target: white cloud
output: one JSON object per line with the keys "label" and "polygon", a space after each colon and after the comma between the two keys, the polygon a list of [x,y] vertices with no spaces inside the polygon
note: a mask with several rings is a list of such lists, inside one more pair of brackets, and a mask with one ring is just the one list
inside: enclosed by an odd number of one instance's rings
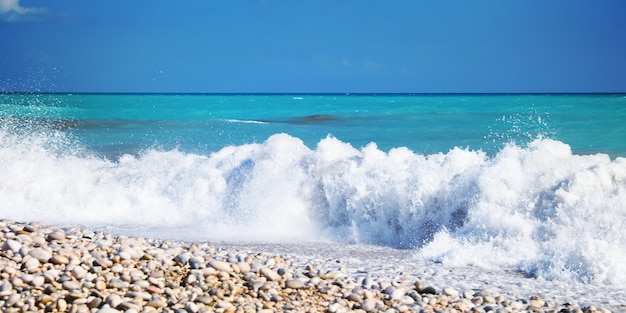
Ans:
{"label": "white cloud", "polygon": [[17,21],[26,19],[27,20],[32,18],[32,16],[46,12],[46,9],[42,8],[33,8],[23,7],[19,5],[19,0],[0,0],[0,19],[8,21]]}

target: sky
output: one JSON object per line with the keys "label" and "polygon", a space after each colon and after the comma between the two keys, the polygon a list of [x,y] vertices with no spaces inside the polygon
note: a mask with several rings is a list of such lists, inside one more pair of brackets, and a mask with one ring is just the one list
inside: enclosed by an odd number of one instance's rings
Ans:
{"label": "sky", "polygon": [[399,0],[385,1],[363,0],[243,0],[218,1],[104,0],[0,0],[0,92],[53,92],[244,93],[467,93],[626,92],[626,0]]}

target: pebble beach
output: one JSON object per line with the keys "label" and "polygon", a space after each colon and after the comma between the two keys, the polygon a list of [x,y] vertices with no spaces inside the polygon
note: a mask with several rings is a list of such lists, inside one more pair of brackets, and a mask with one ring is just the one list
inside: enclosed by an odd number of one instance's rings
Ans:
{"label": "pebble beach", "polygon": [[48,226],[38,222],[22,223],[0,219],[0,312],[97,312],[102,313],[171,312],[402,312],[617,312],[592,305],[582,307],[567,303],[556,303],[538,295],[522,298],[488,289],[474,290],[458,290],[452,286],[435,285],[407,274],[392,278],[356,276],[346,269],[327,266],[324,262],[319,262],[258,251],[240,250],[205,243],[183,242],[135,237],[85,229]]}

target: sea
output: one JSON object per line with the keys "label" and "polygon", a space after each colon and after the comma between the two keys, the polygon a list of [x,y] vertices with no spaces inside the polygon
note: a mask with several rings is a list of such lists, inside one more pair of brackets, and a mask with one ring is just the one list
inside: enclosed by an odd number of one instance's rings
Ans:
{"label": "sea", "polygon": [[440,286],[451,286],[460,290],[488,288],[519,296],[538,295],[554,301],[611,308],[615,313],[626,310],[626,94],[82,94],[4,93],[0,95],[0,218],[25,222],[38,220],[51,225],[88,227],[113,233],[173,240],[208,242],[232,248],[256,250],[324,260],[356,275],[393,277],[407,275]]}

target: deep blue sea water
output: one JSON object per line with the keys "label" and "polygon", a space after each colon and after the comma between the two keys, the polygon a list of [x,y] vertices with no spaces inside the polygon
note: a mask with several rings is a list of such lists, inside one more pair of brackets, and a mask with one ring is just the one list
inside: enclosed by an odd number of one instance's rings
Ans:
{"label": "deep blue sea water", "polygon": [[519,272],[526,277],[626,289],[626,121],[626,94],[586,95],[258,95],[64,94],[1,94],[0,99],[0,218],[104,228],[147,236],[213,241],[217,240],[279,243],[329,242],[342,246],[358,244],[409,251],[412,259],[437,262],[450,267],[473,266]]}

